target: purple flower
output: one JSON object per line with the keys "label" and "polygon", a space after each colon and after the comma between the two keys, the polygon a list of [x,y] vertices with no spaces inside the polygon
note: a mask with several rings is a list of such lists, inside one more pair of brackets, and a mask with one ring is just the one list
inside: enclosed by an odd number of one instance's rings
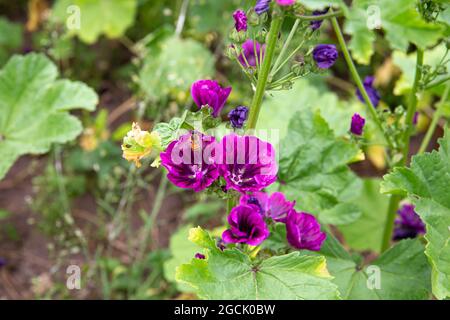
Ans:
{"label": "purple flower", "polygon": [[262,217],[258,212],[256,206],[240,205],[232,209],[228,217],[228,221],[230,228],[224,231],[222,235],[223,241],[226,243],[245,243],[251,245],[256,246],[263,242],[269,235],[269,231]]}
{"label": "purple flower", "polygon": [[[314,20],[310,22],[310,26],[312,30],[316,30],[320,28],[322,24],[323,20]],[[316,16],[325,14],[329,11],[329,7],[322,10],[317,10],[313,12],[313,15]]]}
{"label": "purple flower", "polygon": [[228,117],[230,120],[231,124],[233,128],[242,128],[244,123],[247,119],[248,115],[248,108],[244,106],[239,106],[229,112]]}
{"label": "purple flower", "polygon": [[233,13],[233,17],[235,21],[235,25],[236,31],[247,31],[247,17],[244,11],[242,10],[237,10]]}
{"label": "purple flower", "polygon": [[264,57],[265,51],[265,45],[261,45],[259,42],[249,39],[242,44],[242,52],[238,58],[241,64],[245,67],[254,67],[258,64],[256,64],[258,58],[258,62],[260,65]]}
{"label": "purple flower", "polygon": [[326,238],[326,234],[320,230],[320,225],[314,216],[307,213],[302,212],[298,212],[293,209],[289,213],[286,221],[287,239],[290,245],[298,249],[306,249],[314,251],[319,251],[323,242]]}
{"label": "purple flower", "polygon": [[168,172],[167,178],[175,185],[181,188],[187,188],[192,189],[197,192],[203,190],[212,184],[219,176],[218,166],[215,162],[215,154],[218,144],[213,137],[202,134],[198,132],[191,132],[182,136],[177,140],[171,142],[165,151],[160,154],[162,165],[167,168]]}
{"label": "purple flower", "polygon": [[395,221],[394,237],[393,235],[394,240],[399,240],[407,238],[413,238],[417,237],[417,235],[426,233],[425,226],[419,216],[415,211],[414,205],[408,204],[404,204],[397,212],[399,216]]}
{"label": "purple flower", "polygon": [[354,135],[362,135],[363,130],[365,123],[365,119],[362,117],[357,113],[355,113],[352,117],[351,121],[351,125],[350,130]]}
{"label": "purple flower", "polygon": [[200,253],[196,253],[195,256],[196,259],[205,259],[206,258],[205,255],[204,255]]}
{"label": "purple flower", "polygon": [[323,69],[327,69],[331,67],[336,61],[338,57],[338,52],[335,45],[327,44],[319,44],[314,48],[313,53],[313,57],[317,64],[319,68]]}
{"label": "purple flower", "polygon": [[254,8],[255,12],[259,15],[260,15],[263,13],[268,11],[270,6],[270,1],[272,0],[257,0],[257,2]]}
{"label": "purple flower", "polygon": [[224,136],[220,144],[220,160],[219,171],[226,181],[226,190],[231,188],[243,193],[250,191],[259,191],[276,181],[276,176],[278,169],[275,157],[275,151],[273,147],[270,143],[263,141],[254,136],[241,136],[234,134]]}
{"label": "purple flower", "polygon": [[[363,85],[374,107],[378,106],[380,100],[380,96],[377,90],[373,87],[374,77],[372,76],[366,76],[364,80]],[[358,88],[356,92],[356,93],[358,97],[361,102],[365,103],[364,98]]]}
{"label": "purple flower", "polygon": [[260,213],[263,217],[272,219],[279,222],[286,222],[287,215],[294,206],[296,201],[293,202],[287,201],[283,193],[276,192],[269,196],[267,193],[261,192],[255,192],[250,195],[246,194],[242,196],[240,200],[240,204],[254,205],[258,207]]}
{"label": "purple flower", "polygon": [[281,6],[289,6],[293,5],[296,1],[297,0],[276,0],[277,4]]}
{"label": "purple flower", "polygon": [[201,108],[207,105],[213,109],[212,115],[217,118],[226,101],[231,92],[232,88],[231,87],[223,88],[214,80],[199,80],[192,84],[191,90],[191,94],[194,101],[199,108]]}

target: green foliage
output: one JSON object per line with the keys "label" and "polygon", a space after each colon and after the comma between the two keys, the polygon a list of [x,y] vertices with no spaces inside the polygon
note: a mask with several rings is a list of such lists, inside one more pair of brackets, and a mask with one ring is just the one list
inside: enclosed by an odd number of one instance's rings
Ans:
{"label": "green foliage", "polygon": [[281,143],[279,161],[279,170],[280,188],[285,194],[288,199],[297,200],[297,209],[316,214],[323,223],[346,224],[358,219],[361,213],[357,206],[351,202],[359,194],[361,187],[361,181],[347,166],[357,155],[359,150],[356,145],[343,139],[336,138],[324,119],[316,112],[305,111],[296,113],[289,124],[289,133]]}
{"label": "green foliage", "polygon": [[206,259],[192,259],[190,263],[179,266],[176,273],[177,280],[188,284],[194,288],[199,297],[206,299],[299,299],[338,299],[337,287],[333,284],[326,268],[326,262],[324,258],[319,256],[301,256],[299,252],[295,252],[285,255],[272,257],[261,261],[252,259],[241,251],[236,248],[221,251],[208,233],[200,228],[195,228],[190,231],[190,240],[199,246],[204,248]]}
{"label": "green foliage", "polygon": [[214,57],[203,45],[192,39],[181,39],[175,36],[172,36],[157,43],[157,46],[151,48],[144,59],[144,64],[139,74],[139,82],[142,90],[150,97],[154,99],[159,99],[172,93],[185,92],[189,89],[192,83],[199,79],[208,78],[214,74]]}
{"label": "green foliage", "polygon": [[0,220],[6,219],[12,215],[11,212],[1,209],[0,210]]}
{"label": "green foliage", "polygon": [[425,236],[428,242],[425,252],[429,259],[432,269],[432,279],[433,293],[439,300],[450,296],[450,196],[450,131],[447,127],[444,137],[440,141],[440,147],[439,151],[417,155],[412,158],[410,168],[402,167],[395,168],[393,172],[385,176],[381,188],[381,192],[396,194],[407,195],[416,207],[415,210],[426,224],[427,232]]}
{"label": "green foliage", "polygon": [[363,179],[363,185],[362,192],[360,196],[354,200],[354,203],[358,205],[362,212],[361,217],[352,223],[338,227],[343,234],[346,242],[351,248],[358,250],[371,250],[376,252],[380,252],[383,233],[386,219],[386,215],[389,199],[388,197],[379,193],[379,189],[380,179]]}
{"label": "green foliage", "polygon": [[77,11],[72,11],[77,5],[80,15],[80,25],[77,29],[75,25],[67,31],[71,34],[76,35],[84,42],[91,44],[95,42],[101,34],[105,34],[108,38],[117,38],[123,35],[127,28],[131,26],[134,20],[137,4],[137,0],[117,0],[113,1],[107,0],[58,0],[55,4],[53,10],[53,18],[61,23],[70,25],[76,21],[76,17]]}
{"label": "green foliage", "polygon": [[8,59],[10,54],[18,49],[22,46],[23,38],[22,31],[22,25],[11,22],[4,18],[0,16],[0,68]]}
{"label": "green foliage", "polygon": [[3,156],[0,160],[0,180],[19,156],[26,154],[41,154],[47,152],[53,143],[64,143],[74,139],[82,132],[82,126],[79,120],[67,112],[74,109],[94,110],[98,100],[96,93],[83,83],[64,80],[57,80],[58,72],[56,66],[47,58],[43,55],[37,54],[30,54],[26,56],[13,56],[0,72],[0,126],[0,152]]}
{"label": "green foliage", "polygon": [[427,299],[430,293],[430,270],[425,256],[423,252],[424,247],[421,243],[419,239],[409,240],[403,240],[375,260],[366,265],[362,265],[343,248],[336,239],[329,235],[320,252],[326,257],[329,270],[339,288],[342,298],[352,300],[414,300]]}
{"label": "green foliage", "polygon": [[214,31],[218,31],[224,34],[228,31],[232,29],[233,24],[230,18],[235,10],[242,5],[242,1],[240,0],[215,1],[201,0],[192,0],[190,6],[189,21],[193,28],[197,32],[204,33]]}

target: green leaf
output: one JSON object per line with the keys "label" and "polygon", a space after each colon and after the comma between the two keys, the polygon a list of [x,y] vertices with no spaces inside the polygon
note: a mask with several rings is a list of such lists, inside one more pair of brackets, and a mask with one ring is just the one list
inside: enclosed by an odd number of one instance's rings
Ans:
{"label": "green leaf", "polygon": [[171,119],[169,123],[166,123],[162,122],[155,125],[153,131],[156,131],[159,135],[161,139],[161,146],[164,151],[170,143],[171,142],[177,138],[178,138],[178,134],[181,127],[184,121],[182,118],[175,117]]}
{"label": "green leaf", "polygon": [[11,212],[1,209],[0,210],[0,220],[6,219],[7,218],[11,216],[12,214]]}
{"label": "green leaf", "polygon": [[232,29],[233,23],[230,18],[235,10],[243,4],[241,0],[214,1],[196,0],[192,0],[190,7],[189,21],[191,22],[192,28],[196,32],[205,33],[214,31],[224,34]]}
{"label": "green leaf", "polygon": [[57,80],[58,73],[55,65],[42,54],[31,54],[24,56],[13,56],[0,72],[0,130],[0,152],[2,156],[0,160],[0,180],[19,156],[26,154],[41,154],[48,151],[52,143],[64,143],[75,139],[81,132],[82,126],[79,120],[68,113],[69,110],[76,109],[94,110],[98,100],[97,94],[83,83],[64,80]]}
{"label": "green leaf", "polygon": [[393,172],[384,176],[384,181],[381,186],[381,191],[386,193],[406,195],[411,198],[417,212],[426,225],[426,232],[425,237],[428,242],[425,252],[429,259],[432,269],[432,279],[433,293],[439,300],[450,296],[450,184],[450,129],[446,128],[444,137],[439,140],[440,146],[439,151],[417,155],[412,158],[410,168],[402,167],[395,168]]}
{"label": "green leaf", "polygon": [[[69,33],[78,36],[84,42],[91,44],[95,42],[101,34],[105,34],[108,38],[117,38],[123,35],[127,28],[133,24],[137,5],[137,0],[117,0],[113,1],[107,0],[58,0],[53,7],[53,18],[68,27],[70,26]],[[79,11],[79,29],[74,23],[77,19],[76,15]],[[72,9],[77,8],[77,10]]]}
{"label": "green leaf", "polygon": [[338,299],[337,287],[333,284],[326,268],[326,262],[323,256],[301,256],[299,252],[294,252],[286,255],[276,256],[260,261],[252,260],[242,252],[235,248],[222,251],[216,247],[215,243],[208,233],[199,228],[191,229],[190,240],[206,249],[206,259],[192,259],[190,263],[179,266],[176,273],[177,280],[188,284],[195,288],[197,295],[204,299],[293,299],[299,300],[310,299]]}
{"label": "green leaf", "polygon": [[180,91],[185,92],[189,89],[192,83],[199,79],[209,78],[214,75],[214,57],[203,45],[191,39],[181,39],[175,36],[172,36],[158,43],[159,47],[149,51],[149,52],[144,60],[144,64],[139,75],[139,82],[142,89],[147,95],[155,99],[159,99],[171,93],[176,93]]}
{"label": "green leaf", "polygon": [[357,196],[361,188],[361,181],[346,165],[356,157],[359,151],[356,145],[345,140],[335,138],[333,132],[318,112],[314,114],[308,110],[303,112],[295,114],[289,124],[288,134],[281,144],[279,160],[279,170],[280,188],[286,195],[288,199],[297,200],[296,209],[317,214],[320,220],[325,223],[344,224],[356,220],[360,214],[358,208],[352,204],[352,200]]}
{"label": "green leaf", "polygon": [[0,16],[0,67],[7,61],[10,54],[22,46],[23,38],[22,31],[23,33],[22,26],[19,24],[14,23]]}
{"label": "green leaf", "polygon": [[[413,300],[428,299],[430,291],[430,269],[426,257],[423,253],[424,246],[419,239],[409,240],[403,240],[369,264],[362,266],[357,263],[342,247],[336,239],[328,235],[320,253],[326,257],[328,264],[329,271],[334,278],[333,282],[337,284],[343,299],[356,300]],[[379,282],[376,282],[378,276]]]}
{"label": "green leaf", "polygon": [[371,250],[379,253],[381,249],[381,244],[386,217],[389,198],[388,196],[380,194],[379,189],[380,179],[364,179],[362,192],[360,196],[354,200],[362,212],[361,217],[352,223],[338,227],[343,235],[347,244],[352,248],[358,250]]}

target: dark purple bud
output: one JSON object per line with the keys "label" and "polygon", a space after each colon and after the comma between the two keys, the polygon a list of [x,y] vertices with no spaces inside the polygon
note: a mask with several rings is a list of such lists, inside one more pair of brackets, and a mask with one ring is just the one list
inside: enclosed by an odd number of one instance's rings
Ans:
{"label": "dark purple bud", "polygon": [[[364,80],[363,85],[368,95],[370,100],[375,108],[376,107],[378,106],[380,100],[380,96],[377,90],[373,87],[374,77],[372,76],[367,76]],[[356,93],[358,97],[361,102],[365,103],[364,98],[358,88],[356,92]]]}
{"label": "dark purple bud", "polygon": [[217,242],[217,244],[216,244],[218,248],[222,251],[226,249],[226,247],[224,241],[220,238]]}
{"label": "dark purple bud", "polygon": [[413,121],[412,121],[414,125],[417,125],[419,114],[419,112],[415,112],[414,116],[413,117]]}
{"label": "dark purple bud", "polygon": [[263,218],[259,213],[257,207],[249,205],[239,205],[232,209],[228,217],[228,221],[230,228],[224,231],[222,235],[223,241],[226,243],[245,243],[254,246],[261,244],[269,235],[269,231],[266,224],[263,219]]}
{"label": "dark purple bud", "polygon": [[235,25],[236,31],[247,31],[247,17],[244,11],[242,10],[237,10],[233,13],[233,17],[235,21]]}
{"label": "dark purple bud", "polygon": [[287,217],[286,223],[287,239],[290,245],[298,249],[306,249],[314,251],[319,251],[323,242],[324,242],[326,238],[326,234],[320,230],[320,225],[314,216],[307,213],[294,211],[296,209],[292,209],[289,213]]}
{"label": "dark purple bud", "polygon": [[415,209],[414,205],[408,204],[404,204],[397,212],[398,216],[395,222],[395,227],[393,236],[394,240],[399,240],[409,238],[415,238],[420,234],[424,234],[426,230],[424,224],[414,209]]}
{"label": "dark purple bud", "polygon": [[229,112],[228,116],[230,121],[233,128],[242,128],[248,116],[248,108],[244,106],[239,106]]}
{"label": "dark purple bud", "polygon": [[[310,25],[312,30],[316,30],[320,28],[322,24],[323,20],[314,20],[310,22]],[[329,10],[329,8],[326,8],[326,9],[319,11],[321,10],[317,10],[313,12],[313,15],[316,16],[326,14]]]}
{"label": "dark purple bud", "polygon": [[314,48],[313,53],[313,57],[316,62],[318,67],[322,69],[327,69],[334,65],[338,57],[338,52],[335,45],[327,44],[319,44]]}
{"label": "dark purple bud", "polygon": [[365,119],[362,117],[357,113],[355,113],[352,117],[351,121],[351,125],[350,130],[354,135],[362,135],[363,130],[365,123]]}
{"label": "dark purple bud", "polygon": [[196,259],[205,259],[206,258],[205,255],[204,255],[200,253],[196,253],[195,256]]}
{"label": "dark purple bud", "polygon": [[191,90],[191,94],[194,101],[199,108],[206,106],[212,107],[213,111],[212,115],[215,117],[218,117],[227,99],[230,94],[232,89],[231,87],[223,88],[214,80],[200,80],[192,84]]}
{"label": "dark purple bud", "polygon": [[261,45],[259,42],[249,39],[242,44],[242,54],[238,57],[241,64],[246,68],[251,67],[256,67],[257,63],[257,58],[260,65],[264,57],[265,51],[265,45]]}
{"label": "dark purple bud", "polygon": [[268,11],[270,6],[270,1],[272,0],[257,0],[257,2],[254,8],[255,12],[259,15],[263,14],[263,13]]}

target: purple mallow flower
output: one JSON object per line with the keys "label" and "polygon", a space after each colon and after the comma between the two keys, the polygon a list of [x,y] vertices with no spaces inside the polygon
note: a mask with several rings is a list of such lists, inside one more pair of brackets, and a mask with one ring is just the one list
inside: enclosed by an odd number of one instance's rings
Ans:
{"label": "purple mallow flower", "polygon": [[276,0],[277,4],[281,6],[289,6],[293,5],[296,1],[297,0]]}
{"label": "purple mallow flower", "polygon": [[276,176],[278,169],[275,157],[275,151],[273,147],[270,143],[263,141],[254,136],[241,136],[234,134],[224,136],[220,144],[220,161],[219,170],[226,182],[226,190],[231,188],[243,193],[250,191],[259,191],[276,181]]}
{"label": "purple mallow flower", "polygon": [[394,240],[399,240],[407,238],[413,238],[417,237],[417,235],[426,233],[425,226],[419,216],[415,211],[414,205],[410,204],[405,204],[397,211],[398,217],[395,221],[394,237],[393,235]]}
{"label": "purple mallow flower", "polygon": [[287,201],[283,193],[276,192],[269,196],[267,193],[261,192],[255,192],[250,195],[246,194],[242,196],[240,200],[240,204],[255,205],[259,209],[259,213],[264,217],[273,219],[275,221],[282,222],[286,222],[287,215],[294,206],[296,201],[293,202]]}
{"label": "purple mallow flower", "polygon": [[247,17],[244,11],[239,9],[240,10],[236,10],[233,14],[233,17],[235,21],[235,25],[236,31],[240,32],[241,31],[247,31]]}
{"label": "purple mallow flower", "polygon": [[[310,22],[310,26],[312,30],[316,30],[320,28],[323,22],[323,20],[314,20]],[[313,15],[316,16],[325,14],[329,11],[329,7],[325,9],[320,11],[321,10],[317,10],[313,12]]]}
{"label": "purple mallow flower", "polygon": [[[364,80],[363,85],[374,107],[378,106],[380,100],[380,96],[377,90],[373,87],[374,77],[372,76],[366,76]],[[364,98],[358,88],[356,92],[356,93],[358,97],[361,102],[365,103]]]}
{"label": "purple mallow flower", "polygon": [[199,108],[201,108],[207,105],[213,109],[212,115],[215,117],[219,116],[221,110],[225,104],[226,101],[231,92],[232,88],[231,87],[223,88],[214,80],[199,80],[192,84],[191,90],[191,94],[194,101]]}
{"label": "purple mallow flower", "polygon": [[357,113],[356,113],[352,116],[350,130],[352,134],[357,135],[362,135],[363,130],[365,123],[365,119],[362,117]]}
{"label": "purple mallow flower", "polygon": [[200,253],[196,253],[195,256],[196,259],[205,259],[206,258],[205,255],[204,255]]}
{"label": "purple mallow flower", "polygon": [[182,136],[177,140],[171,142],[165,151],[160,154],[162,165],[169,171],[167,178],[175,185],[181,188],[187,188],[192,189],[197,192],[203,190],[212,184],[219,176],[218,166],[215,162],[215,152],[218,145],[214,137],[208,136],[194,131]]}
{"label": "purple mallow flower", "polygon": [[338,52],[335,45],[327,44],[319,44],[314,48],[313,53],[313,57],[319,68],[323,69],[327,69],[334,65],[338,57]]}
{"label": "purple mallow flower", "polygon": [[320,225],[314,216],[307,213],[302,212],[298,212],[293,209],[289,213],[286,221],[287,239],[290,245],[298,249],[306,249],[314,251],[319,251],[323,242],[326,238],[326,234],[320,230]]}
{"label": "purple mallow flower", "polygon": [[268,11],[270,6],[270,1],[272,0],[257,0],[256,4],[254,8],[255,12],[259,15],[263,14],[263,13]]}
{"label": "purple mallow flower", "polygon": [[249,39],[242,44],[242,52],[238,58],[241,64],[245,67],[255,67],[257,64],[257,58],[260,65],[264,57],[265,51],[265,45],[261,45],[259,42]]}
{"label": "purple mallow flower", "polygon": [[248,115],[248,108],[244,106],[239,106],[229,112],[228,117],[233,128],[242,128],[244,124],[244,123],[247,119]]}
{"label": "purple mallow flower", "polygon": [[244,243],[255,246],[261,244],[269,235],[269,231],[262,217],[255,206],[247,205],[239,205],[232,209],[228,217],[228,221],[230,228],[224,231],[222,235],[223,241],[226,243]]}

